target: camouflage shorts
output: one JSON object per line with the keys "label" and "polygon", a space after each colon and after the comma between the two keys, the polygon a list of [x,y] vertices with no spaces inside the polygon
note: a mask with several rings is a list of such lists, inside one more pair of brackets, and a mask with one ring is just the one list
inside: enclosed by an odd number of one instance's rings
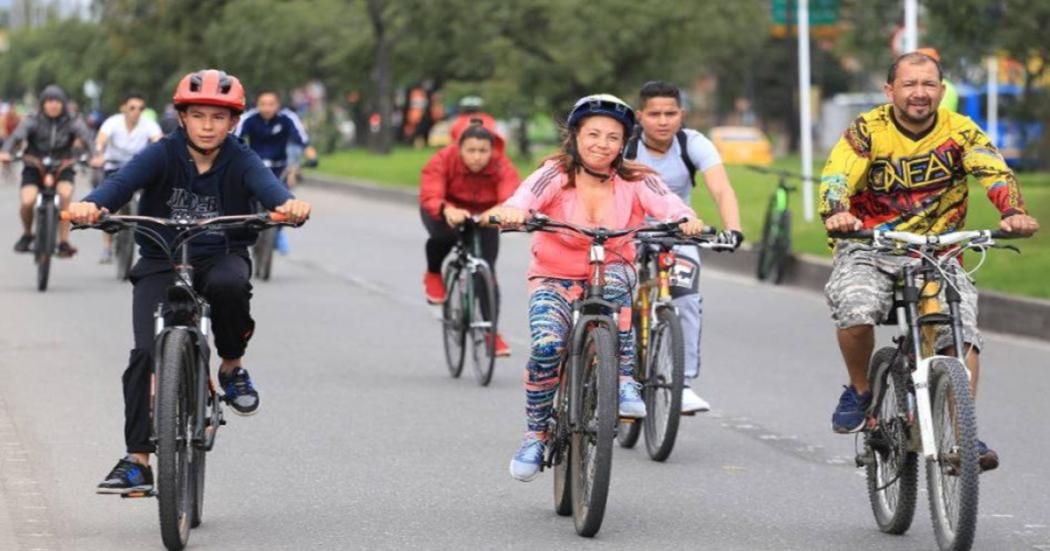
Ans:
{"label": "camouflage shorts", "polygon": [[[903,265],[918,263],[919,259],[876,252],[869,245],[852,242],[839,242],[835,248],[832,274],[825,288],[825,298],[831,310],[831,317],[839,329],[862,325],[875,325],[884,320],[892,307],[894,284]],[[983,346],[982,339],[977,327],[977,291],[969,277],[960,269],[955,281],[962,299],[960,304],[964,342],[972,344],[979,349]],[[940,326],[936,347],[942,349],[952,346],[951,332],[949,326]],[[947,314],[947,303],[942,289],[940,295],[942,310]]]}

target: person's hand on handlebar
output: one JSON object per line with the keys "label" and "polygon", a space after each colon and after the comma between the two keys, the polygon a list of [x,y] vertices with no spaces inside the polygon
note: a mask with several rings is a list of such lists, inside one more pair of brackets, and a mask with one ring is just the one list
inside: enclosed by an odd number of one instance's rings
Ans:
{"label": "person's hand on handlebar", "polygon": [[100,209],[96,204],[89,202],[75,202],[70,204],[67,210],[70,221],[76,224],[95,224],[102,215],[109,212],[105,209]]}
{"label": "person's hand on handlebar", "polygon": [[464,209],[458,208],[450,205],[446,205],[443,210],[443,213],[445,220],[450,227],[455,227],[463,223],[466,219],[470,217],[470,212]]}
{"label": "person's hand on handlebar", "polygon": [[731,246],[732,250],[737,250],[744,241],[744,236],[742,232],[738,230],[731,230],[727,229],[719,232],[715,242]]}
{"label": "person's hand on handlebar", "polygon": [[1021,236],[1028,237],[1034,234],[1039,229],[1039,225],[1035,218],[1024,214],[1015,214],[1005,218],[1000,221],[1000,229],[1006,232]]}
{"label": "person's hand on handlebar", "polygon": [[[496,206],[481,215],[481,224],[485,226],[498,226],[504,228],[512,228],[520,226],[524,224],[528,214],[521,210],[511,207]],[[498,221],[493,223],[490,219],[493,217]]]}
{"label": "person's hand on handlebar", "polygon": [[286,215],[290,223],[295,224],[299,224],[305,221],[309,217],[311,210],[311,205],[304,201],[296,199],[290,199],[274,209],[277,212]]}
{"label": "person's hand on handlebar", "polygon": [[848,212],[841,212],[828,217],[825,221],[825,225],[826,229],[829,233],[834,232],[846,233],[861,230],[864,224],[855,216]]}
{"label": "person's hand on handlebar", "polygon": [[679,229],[685,236],[696,236],[701,234],[705,228],[702,220],[698,218],[689,218],[688,220],[678,225]]}

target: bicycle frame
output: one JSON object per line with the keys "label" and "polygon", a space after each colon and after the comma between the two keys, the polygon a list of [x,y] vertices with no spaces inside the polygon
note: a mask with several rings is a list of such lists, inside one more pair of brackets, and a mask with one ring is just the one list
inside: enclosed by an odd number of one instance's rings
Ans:
{"label": "bicycle frame", "polygon": [[[480,265],[488,266],[487,262],[481,255],[480,240],[476,236],[477,219],[472,217],[463,222],[457,229],[458,239],[454,249],[456,266],[455,276],[460,278],[463,286],[467,291],[464,295],[464,312],[468,318],[473,314],[472,309],[467,306],[472,304],[474,299],[473,295],[474,291],[473,279]],[[492,326],[493,320],[476,320],[470,319],[470,328],[486,328]]]}

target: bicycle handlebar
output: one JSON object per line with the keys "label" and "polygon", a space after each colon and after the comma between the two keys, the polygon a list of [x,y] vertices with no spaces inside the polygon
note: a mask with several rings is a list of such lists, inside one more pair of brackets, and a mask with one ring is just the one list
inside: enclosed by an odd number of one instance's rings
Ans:
{"label": "bicycle handlebar", "polygon": [[[686,222],[688,218],[683,218],[676,221],[672,221],[616,230],[612,230],[604,227],[589,228],[565,222],[553,220],[539,213],[533,213],[531,217],[525,220],[521,228],[509,229],[501,229],[502,232],[523,232],[530,233],[536,231],[548,231],[552,229],[566,229],[584,235],[593,239],[604,241],[608,239],[620,237],[641,232],[665,232],[672,231],[677,228],[679,224]],[[489,223],[499,225],[500,221],[498,216],[492,215],[489,218]]]}
{"label": "bicycle handlebar", "polygon": [[[281,213],[273,212],[242,215],[230,215],[199,219],[180,218],[176,219],[168,219],[156,217],[135,215],[112,215],[104,212],[94,224],[74,224],[73,227],[77,229],[88,228],[100,228],[105,225],[111,227],[115,224],[122,226],[147,222],[163,226],[189,229],[222,224],[233,224],[242,223],[247,226],[258,225],[295,225],[288,222],[288,215]],[[63,221],[72,221],[69,211],[62,211],[59,218]]]}

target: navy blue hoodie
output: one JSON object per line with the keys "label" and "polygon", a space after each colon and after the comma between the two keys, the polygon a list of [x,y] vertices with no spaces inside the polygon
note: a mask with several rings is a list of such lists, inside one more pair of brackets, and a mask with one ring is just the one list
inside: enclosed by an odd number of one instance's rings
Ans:
{"label": "navy blue hoodie", "polygon": [[[246,144],[231,135],[227,136],[211,168],[200,175],[188,151],[188,139],[183,129],[179,128],[142,151],[82,200],[115,212],[130,201],[136,191],[142,190],[138,211],[140,215],[167,218],[186,214],[191,218],[204,218],[222,215],[250,214],[256,211],[254,200],[271,210],[294,197]],[[195,238],[191,243],[191,256],[197,258],[232,252],[241,252],[254,243],[256,233],[247,229],[227,232],[214,232]],[[142,235],[135,235],[143,258],[167,259],[164,252]],[[170,243],[175,234],[171,229],[163,228],[162,233]]]}

